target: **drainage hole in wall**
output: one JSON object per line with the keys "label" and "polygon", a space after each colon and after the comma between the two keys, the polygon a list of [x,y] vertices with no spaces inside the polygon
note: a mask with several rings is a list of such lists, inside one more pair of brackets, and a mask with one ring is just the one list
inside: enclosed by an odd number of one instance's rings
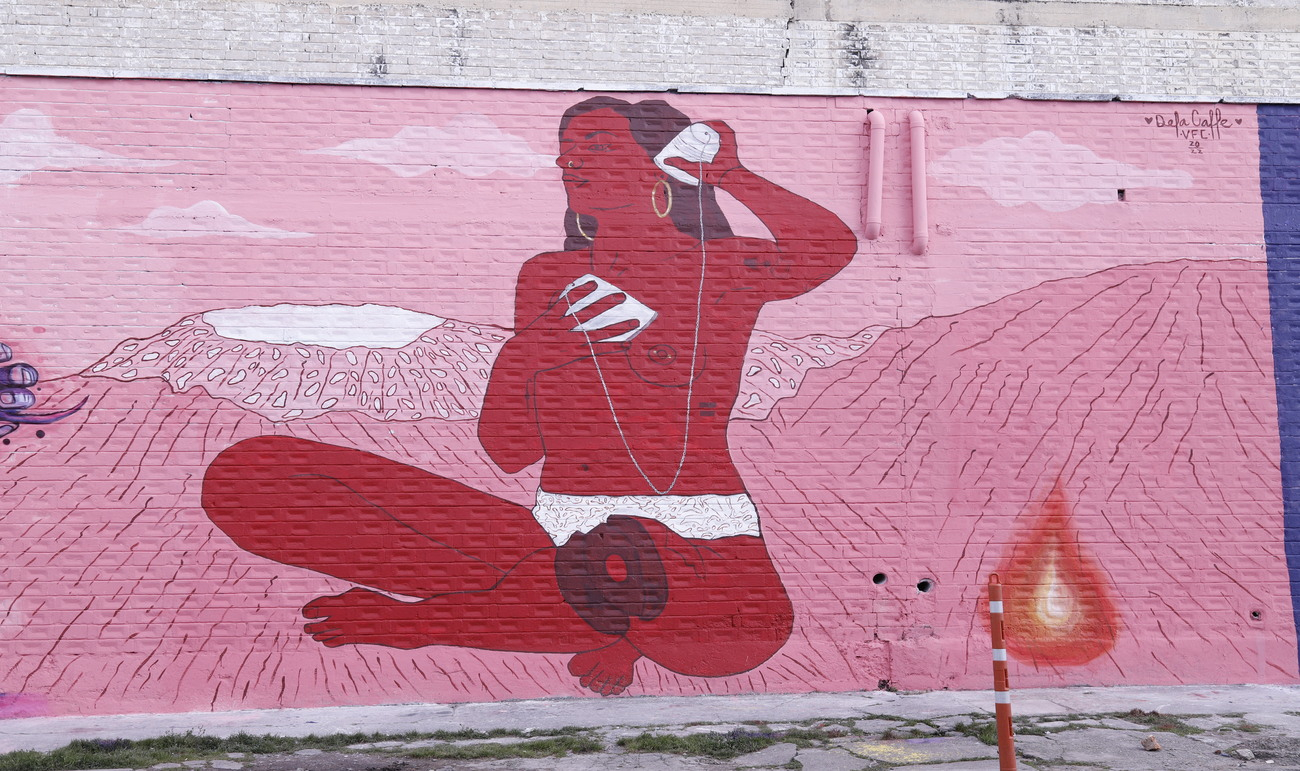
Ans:
{"label": "drainage hole in wall", "polygon": [[1254,620],[1260,620],[1262,617],[1262,611],[1258,610],[1251,610],[1250,613],[1250,617]]}
{"label": "drainage hole in wall", "polygon": [[886,583],[887,579],[886,574],[882,573],[876,573],[872,578],[873,583],[877,585],[882,585]]}
{"label": "drainage hole in wall", "polygon": [[1126,189],[1117,189],[1117,199],[1120,201],[1126,201]]}
{"label": "drainage hole in wall", "polygon": [[930,579],[923,579],[918,582],[916,586],[918,591],[922,593],[929,593],[934,587],[934,582]]}

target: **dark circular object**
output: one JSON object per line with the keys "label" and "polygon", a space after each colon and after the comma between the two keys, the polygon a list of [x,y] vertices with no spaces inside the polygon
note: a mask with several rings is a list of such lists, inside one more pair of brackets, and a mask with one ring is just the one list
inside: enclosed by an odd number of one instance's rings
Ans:
{"label": "dark circular object", "polygon": [[37,438],[43,438],[47,435],[46,434],[44,430],[40,430],[38,429],[35,433]]}
{"label": "dark circular object", "polygon": [[923,579],[917,583],[917,590],[922,593],[929,593],[934,587],[934,582],[930,579]]}
{"label": "dark circular object", "polygon": [[872,578],[872,582],[877,585],[881,585],[885,584],[888,579],[885,573],[876,573]]}
{"label": "dark circular object", "polygon": [[664,344],[658,344],[647,350],[647,358],[652,362],[658,364],[671,364],[677,357],[677,352],[672,346]]}
{"label": "dark circular object", "polygon": [[1258,620],[1262,618],[1262,611],[1258,610],[1252,610],[1250,613],[1251,618],[1254,620]]}
{"label": "dark circular object", "polygon": [[0,440],[3,444],[3,445],[7,445],[6,446],[10,444],[10,439],[6,438],[2,439],[4,440]]}
{"label": "dark circular object", "polygon": [[[558,586],[563,597],[582,619],[598,632],[611,635],[625,635],[629,629],[632,617],[647,621],[656,618],[663,610],[668,600],[668,585],[664,566],[655,544],[643,525],[634,517],[617,515],[585,534],[577,533],[556,550],[555,567]],[[611,575],[608,568],[621,560],[624,576]]]}

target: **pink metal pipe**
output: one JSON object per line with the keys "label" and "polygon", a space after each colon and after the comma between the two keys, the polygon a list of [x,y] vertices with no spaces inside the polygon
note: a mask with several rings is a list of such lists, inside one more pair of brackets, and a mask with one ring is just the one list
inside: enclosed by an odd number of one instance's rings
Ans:
{"label": "pink metal pipe", "polygon": [[869,109],[867,117],[869,128],[869,143],[865,229],[864,236],[871,241],[880,237],[882,229],[883,168],[885,124],[884,118],[879,111]]}
{"label": "pink metal pipe", "polygon": [[928,247],[928,212],[925,155],[925,124],[923,114],[919,111],[912,111],[909,116],[911,141],[911,163],[913,206],[913,238],[911,249],[914,254],[924,254]]}

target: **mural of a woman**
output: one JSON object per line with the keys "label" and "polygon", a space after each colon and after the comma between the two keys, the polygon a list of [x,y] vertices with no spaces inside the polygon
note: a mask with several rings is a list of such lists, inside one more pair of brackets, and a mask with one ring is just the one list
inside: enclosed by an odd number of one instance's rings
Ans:
{"label": "mural of a woman", "polygon": [[[561,120],[559,158],[568,204],[565,250],[538,255],[522,265],[516,287],[514,333],[494,362],[479,424],[479,439],[493,462],[510,473],[543,461],[537,501],[531,510],[434,474],[361,451],[286,437],[259,436],[236,444],[215,458],[205,476],[203,502],[209,517],[242,548],[277,561],[336,576],[363,586],[307,604],[305,630],[326,646],[374,644],[405,648],[442,645],[529,652],[573,653],[568,669],[585,687],[608,696],[628,687],[638,658],[689,676],[725,676],[753,669],[782,648],[793,626],[792,606],[766,550],[756,509],[728,452],[727,420],[738,391],[746,346],[763,304],[800,295],[830,278],[852,260],[857,239],[833,213],[744,168],[732,130],[721,121],[706,124],[717,136],[711,160],[655,157],[692,122],[665,102],[596,97],[569,108]],[[754,213],[773,238],[734,238],[713,198],[722,189]]]}

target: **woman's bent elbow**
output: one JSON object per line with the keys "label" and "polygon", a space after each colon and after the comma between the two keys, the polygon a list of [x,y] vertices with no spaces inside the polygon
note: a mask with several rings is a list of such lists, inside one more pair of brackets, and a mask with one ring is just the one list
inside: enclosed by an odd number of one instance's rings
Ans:
{"label": "woman's bent elbow", "polygon": [[543,457],[540,448],[520,447],[525,442],[517,436],[513,441],[502,441],[502,437],[486,437],[480,432],[480,443],[493,463],[504,472],[512,474],[520,471],[535,463]]}

